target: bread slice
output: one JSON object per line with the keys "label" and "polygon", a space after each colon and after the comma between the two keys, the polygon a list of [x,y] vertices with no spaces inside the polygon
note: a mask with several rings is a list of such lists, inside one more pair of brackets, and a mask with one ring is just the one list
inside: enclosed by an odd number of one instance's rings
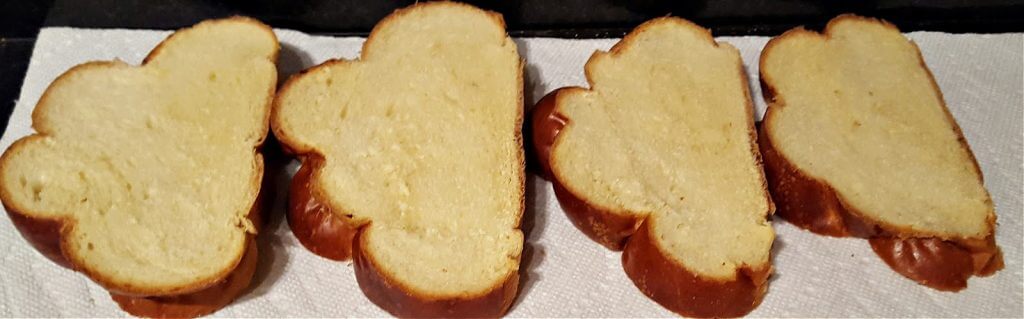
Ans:
{"label": "bread slice", "polygon": [[769,254],[775,234],[766,218],[774,210],[766,189],[755,139],[752,116],[752,105],[738,49],[724,43],[716,43],[709,31],[680,18],[660,18],[642,24],[607,52],[595,52],[584,68],[591,88],[563,88],[542,99],[534,116],[534,140],[541,162],[546,164],[562,207],[576,226],[593,239],[614,250],[624,249],[623,262],[627,274],[645,294],[670,310],[686,316],[740,316],[752,310],[761,300],[771,268]]}
{"label": "bread slice", "polygon": [[524,204],[524,174],[520,126],[522,119],[522,65],[514,42],[507,35],[500,15],[453,2],[428,2],[398,10],[380,22],[365,41],[360,60],[331,60],[290,79],[276,98],[272,126],[276,136],[302,160],[302,168],[293,183],[289,224],[300,241],[314,252],[335,259],[354,258],[358,283],[369,299],[392,314],[403,317],[500,316],[506,311],[516,293],[523,236],[518,228]]}
{"label": "bread slice", "polygon": [[971,274],[989,274],[1001,267],[1001,257],[993,239],[995,219],[993,204],[983,184],[980,169],[917,48],[892,25],[879,20],[845,14],[832,20],[822,34],[798,28],[770,41],[762,53],[760,71],[766,99],[770,103],[761,131],[768,178],[781,215],[796,225],[825,235],[869,237],[876,252],[899,273],[936,289],[962,290]]}
{"label": "bread slice", "polygon": [[256,230],[254,204],[260,189],[264,161],[257,151],[267,133],[271,99],[275,91],[278,43],[272,29],[254,20],[238,17],[203,22],[173,34],[152,51],[140,68],[119,61],[86,63],[72,68],[55,80],[43,94],[32,114],[35,134],[18,140],[0,157],[0,198],[12,220],[27,240],[52,259],[79,271],[112,292],[125,310],[138,316],[194,316],[211,312],[227,304],[249,284],[257,252],[251,240]]}

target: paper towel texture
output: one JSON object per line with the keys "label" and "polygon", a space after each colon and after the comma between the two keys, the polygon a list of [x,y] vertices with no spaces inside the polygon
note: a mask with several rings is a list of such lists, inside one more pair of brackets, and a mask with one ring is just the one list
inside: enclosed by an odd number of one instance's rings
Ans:
{"label": "paper towel texture", "polygon": [[[772,223],[778,233],[773,254],[775,272],[763,303],[750,316],[759,317],[1022,317],[1022,237],[1024,233],[1022,130],[1024,102],[1024,34],[970,35],[917,32],[908,34],[920,48],[978,160],[998,213],[997,241],[1005,255],[1006,268],[991,277],[970,279],[968,288],[958,293],[939,292],[919,285],[896,274],[872,252],[866,240],[822,237],[796,228],[778,219]],[[523,222],[527,240],[522,266],[527,279],[509,317],[666,317],[675,316],[642,295],[622,271],[620,256],[589,240],[569,223],[554,197],[549,183],[530,174],[527,179],[527,210]],[[311,254],[298,243],[285,224],[280,197],[269,226],[260,237],[260,263],[251,293],[213,315],[219,317],[380,317],[388,315],[365,299],[356,284],[351,264],[330,261]],[[5,248],[0,266],[0,317],[108,317],[125,315],[110,299],[106,291],[82,275],[59,267],[44,258],[22,239],[8,218],[0,218],[0,247]],[[0,145],[4,150],[16,139],[32,133],[30,114],[40,95],[54,78],[74,65],[88,61],[119,59],[135,65],[170,32],[157,31],[45,28],[39,34],[21,94]],[[526,63],[526,108],[548,92],[561,86],[586,85],[582,67],[593,51],[609,49],[618,39],[580,40],[529,38],[515,40]],[[363,39],[311,36],[291,30],[276,30],[282,44],[280,67],[283,76],[333,58],[357,58]],[[768,37],[719,37],[740,50],[746,65],[758,119],[766,108],[757,81],[757,60]],[[295,172],[296,163],[290,164],[289,173]]]}

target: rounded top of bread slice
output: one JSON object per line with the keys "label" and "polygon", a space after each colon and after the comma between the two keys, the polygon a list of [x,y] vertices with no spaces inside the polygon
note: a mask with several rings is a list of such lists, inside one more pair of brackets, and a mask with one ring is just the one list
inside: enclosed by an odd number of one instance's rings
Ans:
{"label": "rounded top of bread slice", "polygon": [[7,209],[33,219],[58,220],[63,221],[62,252],[74,266],[109,289],[136,295],[166,295],[193,292],[218,281],[233,270],[245,251],[246,233],[255,230],[247,218],[259,190],[263,163],[256,150],[265,137],[276,76],[277,39],[267,25],[243,17],[204,22],[173,34],[151,53],[143,67],[135,67],[119,62],[92,62],[72,68],[50,84],[33,113],[33,126],[38,133],[17,141],[0,159],[0,194]]}
{"label": "rounded top of bread slice", "polygon": [[429,2],[397,11],[378,24],[364,45],[360,61],[332,60],[289,80],[277,98],[273,123],[275,134],[296,153],[323,158],[323,167],[312,174],[312,188],[339,216],[352,219],[358,224],[370,224],[361,230],[362,254],[371,259],[390,281],[417,295],[441,298],[475,296],[496,288],[517,272],[523,239],[518,227],[523,207],[523,162],[519,127],[522,115],[521,62],[514,43],[506,34],[500,16],[466,5],[447,2]]}
{"label": "rounded top of bread slice", "polygon": [[806,174],[831,186],[851,211],[894,232],[946,238],[983,238],[991,234],[994,221],[993,203],[983,185],[980,171],[956,123],[946,108],[941,94],[915,45],[890,24],[877,20],[853,16],[841,16],[830,23],[823,34],[797,29],[771,41],[762,56],[761,65],[762,78],[775,95],[767,116],[765,131],[773,146],[792,164]]}
{"label": "rounded top of bread slice", "polygon": [[774,233],[765,219],[771,209],[753,138],[752,107],[738,51],[728,44],[716,43],[707,30],[679,18],[661,18],[643,24],[609,51],[595,53],[585,67],[591,89],[571,89],[558,95],[556,111],[569,121],[558,135],[551,152],[550,162],[554,175],[571,192],[591,205],[617,214],[644,217],[653,225],[652,235],[663,252],[692,272],[706,278],[733,279],[740,268],[766,267]]}

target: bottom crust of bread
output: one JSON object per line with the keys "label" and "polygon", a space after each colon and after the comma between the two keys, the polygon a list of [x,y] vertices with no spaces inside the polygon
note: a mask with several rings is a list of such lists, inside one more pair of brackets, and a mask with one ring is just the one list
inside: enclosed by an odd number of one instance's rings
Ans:
{"label": "bottom crust of bread", "polygon": [[40,253],[55,263],[63,267],[74,270],[74,268],[68,260],[63,255],[61,248],[62,229],[65,222],[63,219],[53,219],[31,218],[15,211],[12,207],[4,206],[11,221],[22,236],[27,241]]}
{"label": "bottom crust of bread", "polygon": [[871,221],[855,210],[845,205],[830,186],[803,173],[775,150],[762,125],[759,140],[768,185],[777,208],[776,213],[792,224],[818,234],[837,237],[858,237],[868,239],[873,249],[894,271],[923,285],[942,291],[958,291],[967,287],[967,279],[973,275],[988,276],[1004,267],[1002,254],[992,235],[984,239],[966,239],[916,238],[911,235]]}
{"label": "bottom crust of bread", "polygon": [[770,266],[766,265],[758,269],[746,267],[739,268],[732,281],[721,281],[702,277],[689,271],[683,266],[671,259],[651,237],[650,226],[645,222],[636,233],[629,237],[622,254],[623,266],[628,276],[643,293],[664,307],[686,317],[737,317],[745,315],[760,304],[767,289],[767,280],[771,272]]}
{"label": "bottom crust of bread", "polygon": [[415,293],[391,279],[389,275],[378,267],[377,262],[368,255],[362,254],[363,248],[360,239],[359,232],[356,236],[353,245],[353,256],[356,278],[360,288],[370,301],[396,317],[405,318],[419,317],[436,318],[497,318],[502,316],[509,308],[517,293],[519,280],[519,272],[512,272],[501,284],[482,294],[454,298],[426,296]]}
{"label": "bottom crust of bread", "polygon": [[561,206],[571,222],[581,231],[591,239],[613,251],[620,251],[624,249],[629,238],[636,232],[643,220],[632,216],[616,215],[591,205],[573,194],[554,178],[548,178],[552,183],[554,192]]}
{"label": "bottom crust of bread", "polygon": [[744,267],[739,269],[731,281],[722,281],[701,277],[676,262],[650,238],[649,226],[643,218],[613,214],[594,206],[567,190],[551,173],[549,161],[550,149],[566,120],[555,111],[557,95],[563,88],[550,93],[539,101],[532,113],[533,147],[545,179],[551,180],[556,197],[572,223],[591,239],[614,251],[622,250],[623,267],[628,276],[644,294],[670,311],[689,317],[737,317],[747,314],[759,305],[767,289],[767,280],[771,272],[770,264],[756,268]]}
{"label": "bottom crust of bread", "polygon": [[558,93],[569,88],[561,88],[550,93],[540,100],[533,111],[531,119],[534,152],[538,158],[543,178],[552,181],[556,197],[573,224],[586,235],[593,240],[614,251],[621,251],[624,247],[629,236],[635,232],[643,220],[627,216],[617,215],[592,206],[572,194],[553,178],[549,163],[550,150],[558,134],[566,123],[565,119],[555,112],[556,100]]}
{"label": "bottom crust of bread", "polygon": [[957,291],[967,287],[967,279],[973,275],[982,276],[989,276],[1004,267],[1002,253],[994,243],[994,239],[990,236],[976,247],[965,247],[958,243],[947,241],[937,238],[910,238],[902,239],[895,237],[873,237],[868,239],[873,250],[882,259],[894,270],[904,276],[934,289],[945,291]]}
{"label": "bottom crust of bread", "polygon": [[530,124],[530,136],[534,154],[540,167],[541,175],[544,179],[551,180],[553,175],[549,163],[550,151],[558,134],[568,121],[555,111],[556,101],[559,91],[571,89],[569,88],[560,88],[548,94],[538,101],[531,113]]}
{"label": "bottom crust of bread", "polygon": [[287,219],[290,228],[301,244],[316,255],[336,261],[342,261],[352,259],[352,244],[361,225],[350,219],[339,218],[331,211],[330,207],[316,197],[311,186],[312,173],[318,169],[321,164],[321,160],[308,157],[293,178],[289,193]]}
{"label": "bottom crust of bread", "polygon": [[364,254],[359,238],[363,224],[351,219],[351,215],[338,215],[323,201],[318,198],[311,184],[313,173],[321,167],[321,159],[306,156],[291,185],[287,216],[290,228],[303,246],[319,256],[338,261],[352,259],[358,284],[369,300],[392,315],[399,317],[461,317],[482,318],[501,317],[509,308],[517,293],[520,275],[515,271],[499,285],[480,295],[451,298],[418,294],[398,283],[378,267],[376,261]]}
{"label": "bottom crust of bread", "polygon": [[125,311],[134,316],[154,318],[192,318],[212,313],[227,305],[244,292],[248,287],[255,272],[258,261],[258,255],[256,246],[250,235],[247,251],[239,264],[225,279],[215,285],[199,291],[182,295],[159,297],[138,297],[123,295],[111,292],[112,299]]}
{"label": "bottom crust of bread", "polygon": [[[114,292],[110,292],[113,299],[123,310],[134,316],[159,318],[164,317],[195,317],[211,313],[227,305],[243,292],[248,286],[254,273],[257,262],[257,250],[251,234],[247,240],[246,251],[239,263],[223,280],[198,291],[179,295],[146,297],[148,296],[131,296]],[[77,270],[63,254],[61,246],[62,230],[65,224],[64,220],[31,218],[15,211],[10,207],[5,207],[12,222],[24,238],[43,255],[60,266],[73,270]],[[261,216],[255,204],[253,210],[249,215],[254,225],[260,225]]]}
{"label": "bottom crust of bread", "polygon": [[[258,249],[255,242],[255,236],[250,234],[246,240],[246,249],[238,264],[223,279],[197,291],[178,295],[158,296],[138,296],[109,291],[112,298],[122,310],[134,316],[157,318],[190,318],[210,314],[229,304],[244,292],[250,284],[258,263]],[[73,270],[78,270],[64,255],[61,244],[65,219],[46,219],[29,217],[5,205],[9,217],[21,235],[40,253],[58,265]],[[271,206],[274,192],[270,163],[270,158],[265,157],[265,170],[260,191],[247,216],[257,231],[262,228],[264,216]],[[266,150],[261,148],[260,153],[266,155]]]}
{"label": "bottom crust of bread", "polygon": [[[127,295],[110,292],[112,299],[125,311],[133,316],[153,318],[192,318],[210,314],[228,305],[248,289],[255,274],[259,261],[258,248],[253,235],[247,237],[246,251],[236,268],[221,281],[205,289],[188,294],[153,297]],[[262,231],[267,215],[272,207],[277,188],[274,182],[275,175],[284,168],[285,162],[276,141],[267,140],[260,150],[264,157],[264,174],[261,187],[255,203],[247,216],[258,231]]]}

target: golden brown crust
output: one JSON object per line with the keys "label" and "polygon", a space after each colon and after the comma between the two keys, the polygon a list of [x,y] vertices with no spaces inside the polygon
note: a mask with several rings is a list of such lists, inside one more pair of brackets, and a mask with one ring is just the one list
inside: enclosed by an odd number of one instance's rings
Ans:
{"label": "golden brown crust", "polygon": [[[256,247],[252,240],[253,234],[246,241],[246,252],[235,266],[226,271],[224,278],[210,283],[200,283],[188,291],[178,294],[152,295],[148,296],[135,293],[120,293],[115,289],[104,286],[122,309],[133,315],[147,317],[194,317],[214,312],[226,305],[243,292],[251,280],[256,264]],[[64,254],[63,239],[72,227],[67,219],[49,219],[27,216],[14,207],[5,205],[5,209],[19,233],[43,255],[60,266],[74,270],[83,271]],[[261,191],[247,216],[258,229],[263,221],[262,214],[268,197],[266,191]]]}
{"label": "golden brown crust", "polygon": [[[195,292],[179,295],[147,297],[127,295],[110,292],[112,299],[125,311],[134,316],[154,318],[191,318],[206,315],[214,312],[229,304],[244,292],[249,286],[255,273],[258,262],[258,249],[254,241],[256,235],[248,234],[246,241],[246,250],[240,262],[225,278],[211,286]],[[272,208],[274,195],[276,188],[273,182],[273,174],[264,174],[261,188],[256,200],[247,216],[258,232],[262,230],[266,215]],[[267,171],[282,169],[284,163],[268,164],[276,161],[277,149],[268,149],[266,144],[261,147],[260,153],[266,155],[268,163]]]}
{"label": "golden brown crust", "polygon": [[552,174],[549,164],[550,150],[558,134],[568,121],[563,116],[555,111],[557,97],[560,91],[565,90],[565,88],[560,88],[549,93],[540,100],[537,103],[531,112],[532,136],[532,145],[541,169],[541,177],[552,181]]}
{"label": "golden brown crust", "polygon": [[[190,27],[178,30],[170,35],[162,41],[153,49],[147,54],[142,63],[144,65],[156,58],[157,55],[162,52],[163,46],[176,36],[180,35],[179,31],[185,30],[208,25],[229,22],[241,22],[251,24],[259,28],[275,39],[275,44],[277,38],[272,28],[258,20],[249,17],[236,15],[231,17],[209,20],[205,20]],[[279,53],[279,47],[271,58],[272,61],[277,61]]]}
{"label": "golden brown crust", "polygon": [[[972,275],[987,276],[1003,267],[1002,254],[993,237],[995,215],[991,213],[988,220],[989,234],[983,238],[940,238],[904,227],[884,223],[870,218],[850,205],[826,182],[816,178],[798,168],[773,146],[770,127],[775,115],[774,110],[785,107],[784,97],[778,96],[770,76],[764,72],[765,62],[774,45],[792,36],[807,35],[829,38],[829,29],[839,21],[850,19],[866,20],[882,24],[893,29],[897,28],[885,21],[846,14],[831,20],[822,35],[799,27],[769,41],[761,55],[761,84],[764,97],[769,104],[761,128],[760,143],[765,163],[765,171],[773,199],[778,206],[778,214],[794,225],[822,235],[841,237],[851,236],[868,239],[874,251],[895,271],[922,284],[939,290],[956,291],[966,287],[966,279]],[[976,160],[953,117],[946,106],[939,89],[918,50],[918,57],[921,67],[926,70],[932,85],[942,102],[942,107],[962,146],[969,154],[980,180],[981,173]]]}
{"label": "golden brown crust", "polygon": [[[53,80],[41,96],[31,114],[32,124],[31,126],[37,133],[22,138],[18,140],[5,151],[3,156],[5,157],[14,149],[20,147],[19,143],[24,143],[31,139],[43,138],[50,135],[51,129],[45,125],[44,117],[46,113],[45,108],[38,107],[44,105],[48,105],[51,88],[59,85],[75,74],[89,69],[110,67],[127,66],[127,64],[118,60],[112,61],[91,61],[79,64],[72,67]],[[10,197],[8,194],[4,193],[3,197],[5,204]],[[0,164],[7,163],[4,159]],[[4,171],[0,169],[0,174]]]}
{"label": "golden brown crust", "polygon": [[350,218],[344,218],[339,214],[334,213],[326,201],[320,200],[314,192],[312,175],[319,169],[322,160],[307,159],[293,177],[290,191],[287,216],[289,227],[305,248],[318,255],[333,260],[340,261],[347,260],[352,257],[352,245],[356,235],[362,225],[350,219],[351,215],[345,215]]}
{"label": "golden brown crust", "polygon": [[[311,145],[300,142],[290,136],[283,128],[280,111],[281,96],[284,96],[292,87],[296,83],[306,75],[314,73],[318,70],[328,68],[335,65],[342,65],[356,62],[354,61],[339,59],[330,59],[320,64],[303,70],[290,76],[279,89],[272,103],[270,119],[270,129],[280,143],[282,148],[286,154],[296,157],[302,160],[307,157],[323,158],[322,153]],[[363,48],[367,47],[364,41]]]}
{"label": "golden brown crust", "polygon": [[[108,290],[123,309],[134,315],[152,317],[179,317],[196,316],[210,313],[226,305],[243,292],[250,282],[256,263],[256,248],[250,234],[232,266],[209,278],[177,287],[163,288],[144,287],[114,281],[102,274],[82,266],[83,262],[76,260],[76,256],[67,254],[66,239],[74,226],[74,221],[70,219],[55,219],[35,217],[11,201],[6,189],[0,189],[0,198],[12,221],[24,238],[45,256],[61,266],[81,272]],[[91,68],[126,66],[122,61],[93,61],[76,65],[56,78],[42,95],[32,113],[32,127],[37,133],[18,140],[4,154],[0,164],[6,163],[6,156],[23,143],[47,136],[50,130],[42,119],[46,111],[39,105],[46,105],[50,90],[75,73]],[[247,216],[257,228],[262,220],[260,204],[265,202],[265,193],[260,190],[261,173],[254,178],[255,190],[260,191]],[[254,19],[243,17],[233,17],[226,19],[204,21],[196,25],[220,23],[229,20],[239,20],[252,24],[269,33],[277,44],[276,37],[270,27]],[[143,67],[156,56],[164,45],[186,28],[176,31],[154,48],[143,62]],[[256,154],[255,165],[262,174],[263,160],[260,152],[255,149]],[[275,88],[270,86],[265,107],[269,109]],[[265,118],[263,132],[265,137],[270,122]],[[276,49],[271,61],[275,61],[278,53]],[[0,175],[4,170],[0,167]]]}
{"label": "golden brown crust", "polygon": [[[873,223],[864,223],[865,219],[848,210],[829,185],[807,175],[795,167],[777,152],[768,136],[768,132],[762,131],[759,135],[759,143],[765,165],[765,171],[771,193],[777,208],[776,213],[792,224],[820,234],[838,237],[852,236],[865,237],[881,232]],[[768,112],[763,123],[768,123],[773,113]],[[761,129],[765,130],[766,124],[762,124]]]}
{"label": "golden brown crust", "polygon": [[[920,49],[915,42],[911,41],[911,44],[915,49],[920,67],[926,72],[929,82],[941,103],[943,111],[946,117],[947,122],[951,124],[959,142],[962,148],[966,150],[968,156],[972,162],[974,171],[978,177],[980,182],[984,183],[984,176],[981,170],[978,162],[958,123],[946,104],[944,96],[931,71],[926,65]],[[993,211],[990,216],[988,223],[990,231],[994,232],[995,226],[995,215]],[[887,25],[898,30],[894,25],[890,24],[884,20],[879,20]],[[986,196],[989,197],[989,204],[994,207],[991,202],[991,198],[986,189]]]}
{"label": "golden brown crust", "polygon": [[358,283],[366,296],[379,307],[398,317],[500,317],[509,307],[516,296],[519,274],[514,272],[499,285],[480,295],[454,298],[438,298],[416,293],[393,279],[386,271],[382,271],[370,257],[364,254],[358,238],[366,224],[347,219],[333,213],[326,201],[319,200],[312,184],[312,176],[323,164],[317,159],[306,160],[293,179],[290,193],[288,217],[290,227],[304,247],[318,255],[333,260],[342,260],[353,259]]}
{"label": "golden brown crust", "polygon": [[618,214],[589,203],[583,198],[574,194],[563,185],[556,177],[551,180],[555,195],[570,221],[582,232],[593,240],[613,251],[621,251],[627,243],[628,239],[633,235],[644,220],[644,216]]}
{"label": "golden brown crust", "polygon": [[[260,29],[273,39],[275,46],[273,53],[269,60],[276,64],[280,54],[280,44],[272,28],[258,20],[248,17],[238,15],[225,18],[210,20],[205,20],[193,26],[186,28],[177,30],[162,41],[144,58],[142,65],[144,66],[157,57],[163,50],[163,46],[176,36],[180,35],[180,31],[191,29],[201,26],[209,25],[228,22],[241,22],[253,25]],[[265,123],[262,129],[263,134],[259,143],[263,142],[268,134],[270,129],[270,122],[271,112],[267,112],[261,123]],[[275,86],[269,86],[267,94],[267,100],[266,107],[272,110],[273,98],[277,89]]]}
{"label": "golden brown crust", "polygon": [[61,266],[70,269],[74,269],[64,256],[61,249],[61,239],[64,226],[67,221],[64,219],[49,219],[29,217],[18,212],[12,207],[5,205],[5,208],[12,222],[21,235],[38,251],[47,258]]}
{"label": "golden brown crust", "polygon": [[[894,237],[873,237],[868,239],[873,250],[894,270],[904,276],[934,289],[946,291],[958,291],[967,287],[967,279],[973,275],[987,276],[992,274],[1003,267],[1001,253],[994,244],[994,239],[989,239],[989,243],[977,250],[966,248],[956,243],[935,238],[910,238],[902,239]],[[994,247],[996,250],[986,250]]]}
{"label": "golden brown crust", "polygon": [[809,177],[776,152],[771,143],[766,137],[762,137],[761,146],[766,164],[765,169],[775,202],[778,206],[777,213],[792,224],[819,234],[838,237],[859,237],[868,239],[874,251],[895,271],[926,286],[945,291],[956,291],[966,287],[966,281],[972,274],[982,276],[989,275],[1002,268],[1002,255],[992,236],[980,241],[976,240],[947,241],[933,237],[911,237],[900,239],[907,234],[888,232],[846,206],[829,185]]}
{"label": "golden brown crust", "polygon": [[[291,186],[288,213],[289,225],[303,246],[318,255],[333,260],[353,259],[357,281],[365,295],[378,306],[392,314],[401,317],[500,317],[508,310],[517,293],[519,273],[514,272],[486,292],[481,294],[455,297],[437,297],[416,292],[400,283],[387,271],[378,267],[361,248],[359,238],[367,222],[355,220],[341,209],[331,206],[330,201],[323,199],[314,180],[324,161],[323,154],[312,145],[302,143],[289,136],[280,123],[280,99],[275,99],[271,117],[271,128],[287,152],[302,160],[302,166],[295,176]],[[418,8],[439,5],[473,6],[454,2],[423,2],[396,11],[378,23],[362,46],[362,59],[371,54],[368,48],[384,25]],[[332,65],[359,62],[347,60],[333,59],[308,69],[289,78],[281,88],[279,96],[283,96],[286,91],[303,76]],[[523,95],[522,62],[518,76],[519,108],[515,127],[521,127],[523,119],[522,100]],[[522,149],[522,132],[516,129],[515,141],[521,146],[518,153],[519,171],[525,171],[525,156]],[[488,11],[483,11],[504,29],[505,24],[500,14]],[[525,193],[525,174],[520,174],[520,194]],[[520,195],[520,213],[526,199]]]}
{"label": "golden brown crust", "polygon": [[[180,295],[151,297],[124,295],[110,292],[112,299],[125,311],[134,316],[156,318],[189,318],[201,316],[212,313],[229,304],[244,292],[249,286],[255,273],[258,262],[258,251],[257,246],[254,242],[256,235],[250,234],[246,240],[246,251],[239,263],[229,275],[219,282],[205,289],[192,293]],[[256,201],[247,216],[259,233],[263,228],[263,223],[266,219],[266,214],[271,210],[276,189],[273,184],[273,174],[264,174],[261,190]],[[260,152],[266,156],[268,164],[267,171],[283,169],[283,162],[278,164],[277,149],[268,149],[266,144],[261,147]]]}
{"label": "golden brown crust", "polygon": [[[135,316],[146,317],[195,317],[211,313],[225,306],[244,292],[248,286],[254,273],[257,262],[257,250],[253,239],[254,235],[249,234],[246,240],[246,250],[238,264],[230,269],[224,278],[186,293],[155,296],[149,296],[131,293],[125,294],[109,288],[111,296],[123,310]],[[82,271],[63,254],[62,244],[64,235],[72,226],[66,226],[67,221],[29,217],[10,207],[4,206],[10,218],[23,237],[42,254],[57,264],[69,269]],[[258,229],[262,224],[262,215],[266,210],[269,196],[264,187],[247,216]]]}
{"label": "golden brown crust", "polygon": [[533,146],[545,178],[552,182],[556,197],[572,223],[582,232],[593,240],[612,250],[619,251],[623,249],[627,238],[635,232],[642,219],[631,215],[623,215],[614,213],[589,204],[579,196],[575,195],[563,186],[559,180],[552,175],[549,161],[551,149],[557,136],[568,120],[556,111],[557,99],[560,92],[564,92],[568,88],[561,88],[550,93],[539,101],[533,111],[532,117],[533,125]]}
{"label": "golden brown crust", "polygon": [[622,263],[627,274],[643,293],[669,310],[687,317],[738,317],[747,314],[760,303],[767,288],[767,279],[772,271],[770,265],[764,265],[756,269],[745,266],[737,269],[734,280],[722,281],[703,277],[690,271],[669,257],[652,236],[650,229],[651,223],[644,222],[637,232],[629,238],[622,255]]}
{"label": "golden brown crust", "polygon": [[499,284],[482,294],[453,297],[438,297],[420,294],[405,286],[400,282],[393,280],[393,276],[379,266],[372,256],[362,253],[365,249],[360,238],[364,232],[360,231],[356,236],[353,246],[353,257],[357,282],[369,300],[392,315],[403,318],[419,317],[430,318],[492,318],[501,317],[509,308],[517,293],[519,280],[519,272],[512,272]]}
{"label": "golden brown crust", "polygon": [[[551,149],[557,146],[558,136],[563,127],[573,121],[558,111],[559,95],[587,90],[576,86],[553,91],[540,100],[532,112],[533,147],[545,177],[551,181],[556,195],[563,210],[576,227],[593,240],[612,250],[623,250],[623,268],[634,283],[643,293],[667,309],[685,316],[708,317],[726,317],[741,316],[750,312],[760,303],[767,289],[767,279],[771,273],[770,263],[752,266],[744,265],[737,270],[732,280],[725,281],[702,277],[677,262],[651,238],[650,229],[652,219],[642,214],[627,212],[616,212],[588,202],[584,196],[578,196],[560,181],[557,173],[553,172],[550,161]],[[609,53],[614,55],[628,48],[633,36],[644,31],[645,27],[658,22],[680,23],[699,28],[688,21],[676,18],[659,18],[642,24],[611,48]],[[748,113],[747,124],[751,137],[751,150],[760,168],[761,161],[755,141],[757,133],[753,126],[753,113]],[[762,177],[762,187],[769,204],[769,216],[774,210],[767,189],[767,185]],[[590,61],[584,66],[589,85],[593,88],[590,66]],[[749,92],[745,89],[747,108],[753,111],[753,104]],[[746,77],[741,64],[737,70],[746,84]],[[715,43],[710,33],[703,28],[709,42]]]}
{"label": "golden brown crust", "polygon": [[469,4],[452,1],[431,1],[427,2],[418,2],[412,5],[402,8],[397,9],[376,24],[364,42],[361,48],[361,57],[364,58],[372,54],[370,49],[370,44],[376,40],[378,32],[383,29],[382,26],[400,18],[404,15],[408,14],[416,10],[426,8],[433,6],[457,6],[481,11],[488,16],[498,25],[504,30],[506,27],[503,17],[500,13],[481,9]]}
{"label": "golden brown crust", "polygon": [[[84,273],[94,281],[109,291],[127,295],[140,296],[169,296],[189,293],[204,289],[214,284],[231,273],[236,266],[230,267],[211,279],[168,289],[153,289],[118,283],[111,280],[104,275],[83,267],[83,262],[76,259],[77,257],[67,253],[69,251],[67,239],[74,226],[74,220],[67,218],[48,218],[38,217],[28,214],[14,202],[8,200],[9,196],[5,190],[0,190],[0,195],[6,211],[22,237],[46,257],[61,266]],[[38,138],[42,135],[32,135],[16,142],[11,148],[15,148],[17,144],[26,142],[31,139]],[[237,265],[238,261],[243,257],[241,251],[233,265]],[[0,160],[0,166],[6,161]]]}
{"label": "golden brown crust", "polygon": [[[645,218],[636,218],[632,215],[616,214],[594,206],[565,189],[557,178],[551,178],[554,191],[563,210],[576,227],[593,240],[612,250],[623,250],[622,260],[624,269],[630,278],[643,293],[669,310],[689,317],[733,317],[745,315],[759,304],[767,288],[767,280],[771,272],[771,266],[763,266],[753,271],[747,266],[736,273],[734,281],[720,281],[702,278],[671,259],[651,238]],[[542,167],[548,167],[549,151],[554,138],[565,122],[564,117],[555,113],[554,102],[559,91],[555,90],[539,102],[534,115],[534,145]],[[559,121],[547,120],[552,118],[563,119]]]}
{"label": "golden brown crust", "polygon": [[244,292],[249,285],[254,274],[258,262],[256,246],[251,235],[247,242],[246,252],[239,264],[226,278],[214,285],[196,292],[180,295],[156,297],[137,297],[119,294],[112,292],[110,294],[113,300],[125,311],[134,316],[154,318],[192,318],[212,313],[227,305]]}

